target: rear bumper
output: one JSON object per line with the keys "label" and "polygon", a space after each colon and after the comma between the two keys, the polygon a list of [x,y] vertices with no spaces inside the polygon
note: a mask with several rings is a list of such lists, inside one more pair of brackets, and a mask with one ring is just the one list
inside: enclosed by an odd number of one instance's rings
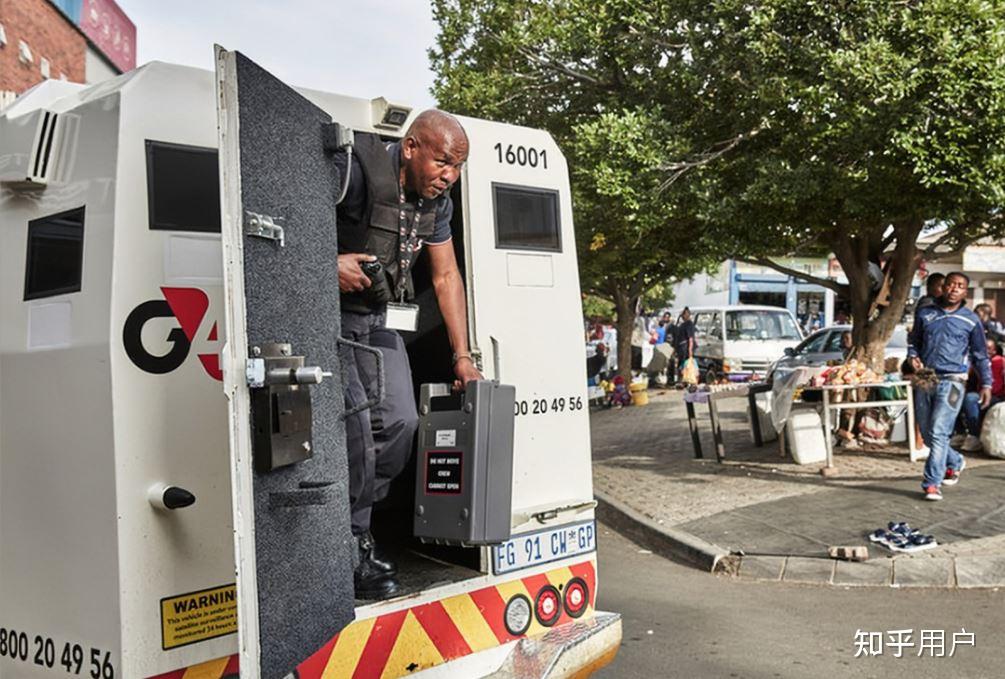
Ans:
{"label": "rear bumper", "polygon": [[577,679],[587,677],[613,660],[620,646],[622,635],[621,614],[597,611],[590,619],[565,624],[553,629],[543,636],[523,639],[513,647],[512,651],[497,671],[487,676],[493,679]]}

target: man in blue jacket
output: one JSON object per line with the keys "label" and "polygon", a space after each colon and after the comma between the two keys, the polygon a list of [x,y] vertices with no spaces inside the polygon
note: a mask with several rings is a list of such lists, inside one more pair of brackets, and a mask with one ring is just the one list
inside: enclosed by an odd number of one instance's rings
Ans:
{"label": "man in blue jacket", "polygon": [[953,272],[946,277],[939,303],[918,310],[910,336],[908,354],[915,371],[927,367],[935,372],[938,384],[932,389],[914,388],[915,411],[924,442],[930,447],[922,485],[927,500],[942,500],[941,485],[956,485],[965,466],[965,458],[948,444],[963,403],[968,372],[972,361],[981,379],[980,408],[987,408],[991,401],[992,376],[983,327],[978,316],[964,305],[970,278],[960,272]]}

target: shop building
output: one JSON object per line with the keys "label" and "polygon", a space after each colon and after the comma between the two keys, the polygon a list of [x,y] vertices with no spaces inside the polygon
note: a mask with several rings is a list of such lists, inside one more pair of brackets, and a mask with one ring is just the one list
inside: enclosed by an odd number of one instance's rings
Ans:
{"label": "shop building", "polygon": [[[719,270],[710,274],[701,274],[690,280],[675,286],[674,308],[747,304],[775,306],[786,308],[794,314],[804,331],[833,324],[836,312],[836,297],[833,290],[783,274],[772,268],[728,259],[720,265]],[[819,278],[832,278],[841,282],[846,282],[843,272],[833,259],[821,258],[788,258],[778,260],[779,264]]]}
{"label": "shop building", "polygon": [[73,82],[90,84],[106,80],[134,68],[136,64],[136,27],[114,0],[4,0],[0,5],[0,110],[14,100],[17,96],[46,79],[61,79]]}
{"label": "shop building", "polygon": [[[804,332],[847,320],[851,312],[830,289],[783,274],[772,268],[728,259],[715,272],[699,275],[674,287],[673,308],[751,304],[785,307],[794,314]],[[986,302],[992,306],[997,317],[1005,317],[1005,243],[989,239],[970,246],[961,252],[947,256],[935,262],[923,263],[913,282],[912,298],[921,295],[927,274],[935,272],[964,271],[971,279],[969,298],[971,304]],[[780,258],[776,260],[780,265],[817,277],[847,283],[846,277],[835,257],[808,258]],[[918,247],[929,246],[941,233],[936,233],[919,238]]]}

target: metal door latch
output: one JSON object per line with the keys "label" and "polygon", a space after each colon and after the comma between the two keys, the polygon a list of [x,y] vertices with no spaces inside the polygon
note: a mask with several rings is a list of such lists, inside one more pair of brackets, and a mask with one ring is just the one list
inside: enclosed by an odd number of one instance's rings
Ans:
{"label": "metal door latch", "polygon": [[305,356],[294,355],[290,343],[267,343],[260,346],[251,347],[251,355],[246,364],[246,376],[251,392],[253,431],[253,454],[256,471],[266,473],[282,467],[309,459],[313,453],[312,431],[313,411],[310,385],[317,385],[333,374],[315,366],[305,366]]}
{"label": "metal door latch", "polygon": [[281,218],[274,218],[268,215],[259,214],[249,211],[245,211],[244,223],[245,235],[252,236],[277,241],[280,247],[285,247],[285,235],[283,227],[275,222],[283,219]]}

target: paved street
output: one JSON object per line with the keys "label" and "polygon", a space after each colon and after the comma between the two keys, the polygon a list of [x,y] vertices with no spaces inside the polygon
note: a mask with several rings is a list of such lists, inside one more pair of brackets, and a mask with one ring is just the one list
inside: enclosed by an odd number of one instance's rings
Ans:
{"label": "paved street", "polygon": [[[634,527],[643,525],[653,539],[644,538],[655,549],[695,560],[678,546],[696,544],[705,564],[733,553],[723,565],[741,577],[841,585],[944,587],[1005,587],[1005,513],[1000,490],[1005,482],[1005,463],[978,453],[968,456],[968,469],[959,485],[946,489],[943,503],[925,502],[919,488],[923,462],[910,462],[902,445],[835,451],[836,477],[820,477],[821,463],[798,465],[790,458],[780,458],[777,443],[753,446],[745,399],[730,399],[719,402],[727,457],[722,465],[715,460],[706,406],[696,406],[706,459],[695,459],[681,392],[651,390],[649,405],[591,413],[595,490],[607,520],[641,540]],[[896,554],[868,542],[865,535],[891,521],[904,521],[936,537],[939,547],[916,554]],[[829,545],[869,545],[870,559],[867,563],[834,562],[826,558]],[[655,546],[663,538],[668,547]]]}
{"label": "paved street", "polygon": [[[603,525],[599,550],[600,586],[598,607],[622,613],[624,629],[623,645],[614,663],[594,676],[602,679],[720,678],[799,678],[827,675],[838,677],[953,677],[982,678],[1001,677],[1005,656],[1005,592],[997,590],[926,590],[826,587],[750,581],[708,574],[649,553]],[[917,645],[921,630],[944,630],[947,656],[954,636],[963,628],[974,633],[974,647],[959,645],[953,657],[918,657],[918,647],[905,647],[899,659],[888,646],[882,656],[855,658],[855,631],[880,632],[913,629],[912,641]]]}

